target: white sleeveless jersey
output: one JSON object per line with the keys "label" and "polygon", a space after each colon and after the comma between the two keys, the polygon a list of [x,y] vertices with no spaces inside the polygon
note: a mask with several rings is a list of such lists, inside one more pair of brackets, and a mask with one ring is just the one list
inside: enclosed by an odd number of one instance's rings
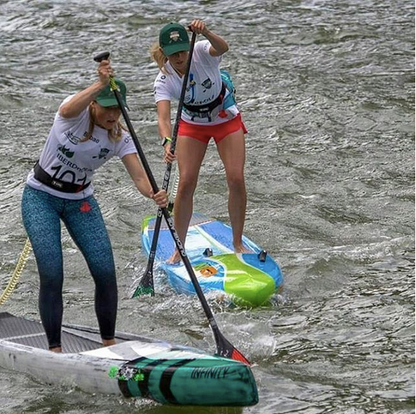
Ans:
{"label": "white sleeveless jersey", "polygon": [[[84,185],[91,181],[94,171],[114,156],[121,158],[128,154],[138,153],[130,135],[124,131],[121,140],[115,143],[109,140],[108,131],[96,125],[90,139],[85,142],[79,142],[87,134],[90,121],[89,111],[87,107],[78,117],[69,119],[62,117],[58,112],[55,116],[53,125],[39,159],[39,164],[48,174],[57,179],[79,185]],[[27,179],[27,184],[36,189],[44,191],[52,195],[67,199],[78,200],[92,195],[93,191],[92,182],[87,188],[77,193],[69,193],[61,192],[45,185],[35,180],[33,168]],[[63,101],[61,105],[71,99],[74,94]]]}
{"label": "white sleeveless jersey", "polygon": [[[219,96],[222,88],[222,83],[219,65],[221,61],[221,57],[212,56],[208,53],[211,45],[208,39],[195,43],[187,86],[184,99],[185,104],[198,106],[204,105],[213,101]],[[183,80],[167,61],[165,68],[169,73],[159,72],[154,83],[154,92],[155,102],[166,100],[170,101],[179,100],[181,92]],[[193,117],[183,109],[181,118],[187,122],[193,124],[201,124],[217,125],[228,121],[236,116],[239,112],[236,105],[232,105],[222,112],[223,117],[217,116],[213,117],[213,119]],[[216,111],[216,116],[222,108]],[[227,89],[226,96],[230,92]]]}

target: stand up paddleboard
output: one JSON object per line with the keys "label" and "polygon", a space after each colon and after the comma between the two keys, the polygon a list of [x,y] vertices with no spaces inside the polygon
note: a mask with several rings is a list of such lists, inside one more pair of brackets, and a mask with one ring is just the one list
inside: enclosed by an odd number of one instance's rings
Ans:
{"label": "stand up paddleboard", "polygon": [[[234,253],[233,248],[231,227],[218,220],[211,219],[200,213],[194,213],[188,230],[185,246],[186,253],[191,263],[203,292],[216,291],[225,292],[234,303],[251,306],[259,306],[269,301],[272,295],[280,290],[283,283],[283,277],[279,266],[273,258],[247,237],[243,235],[243,243],[254,253]],[[163,220],[159,235],[155,259],[162,270],[166,272],[170,284],[179,293],[194,294],[195,290],[185,266],[180,262],[176,264],[168,264],[167,261],[174,252],[174,243],[169,229]],[[153,236],[156,217],[145,217],[142,223],[142,244],[145,252],[149,257]]]}
{"label": "stand up paddleboard", "polygon": [[0,367],[27,374],[44,383],[76,387],[85,392],[122,395],[126,397],[135,397],[148,398],[163,404],[214,406],[232,406],[239,407],[253,405],[258,402],[258,393],[255,381],[249,366],[237,361],[210,355],[198,349],[169,343],[136,335],[117,332],[116,337],[117,344],[103,348],[97,329],[73,325],[63,326],[62,335],[63,354],[49,351],[46,337],[41,323],[3,312],[0,316]]}

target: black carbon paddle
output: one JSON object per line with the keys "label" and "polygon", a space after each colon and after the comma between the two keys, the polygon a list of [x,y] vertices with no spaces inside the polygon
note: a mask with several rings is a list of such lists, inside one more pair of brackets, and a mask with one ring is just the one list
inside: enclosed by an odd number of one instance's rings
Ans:
{"label": "black carbon paddle", "polygon": [[[154,297],[154,288],[153,269],[157,246],[162,220],[162,211],[159,207],[157,214],[151,247],[146,270],[133,294],[133,298],[144,294],[150,294]],[[172,137],[170,151],[173,155],[175,150],[178,131],[186,88],[189,75],[193,51],[197,33],[193,32],[190,44],[190,48],[180,96]],[[163,181],[162,188],[167,191],[168,189],[172,167],[172,163],[168,162],[166,168]]]}
{"label": "black carbon paddle", "polygon": [[[207,317],[214,336],[217,348],[217,354],[223,357],[233,359],[244,363],[250,366],[250,363],[241,352],[234,347],[222,334],[217,324],[213,314],[209,306],[188,258],[184,248],[174,227],[173,220],[167,208],[161,208],[162,212],[176,245],[194,287],[203,309]],[[114,93],[120,109],[136,148],[140,159],[147,176],[151,185],[152,189],[155,194],[159,191],[158,187],[136,134],[125,107],[124,106],[120,92],[115,81],[114,77],[110,77],[110,88]],[[109,58],[110,52],[104,52],[94,57],[95,62],[99,62]]]}

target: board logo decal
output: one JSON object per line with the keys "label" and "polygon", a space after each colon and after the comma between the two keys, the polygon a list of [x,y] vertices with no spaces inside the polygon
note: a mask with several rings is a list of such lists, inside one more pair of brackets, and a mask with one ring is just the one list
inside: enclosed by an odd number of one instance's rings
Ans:
{"label": "board logo decal", "polygon": [[221,379],[226,378],[227,375],[230,369],[229,367],[217,367],[213,368],[196,368],[192,371],[191,378],[194,379]]}
{"label": "board logo decal", "polygon": [[195,270],[205,277],[210,277],[216,274],[217,273],[217,269],[211,265],[207,263],[200,263],[194,267]]}
{"label": "board logo decal", "polygon": [[114,366],[110,367],[108,374],[109,377],[118,379],[120,381],[127,381],[132,380],[136,382],[143,381],[145,377],[144,374],[140,368],[127,366],[123,365],[125,366],[120,367]]}

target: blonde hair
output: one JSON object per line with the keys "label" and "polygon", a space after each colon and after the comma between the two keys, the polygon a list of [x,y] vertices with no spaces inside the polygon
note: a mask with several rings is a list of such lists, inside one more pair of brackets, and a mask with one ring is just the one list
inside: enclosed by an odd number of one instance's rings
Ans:
{"label": "blonde hair", "polygon": [[[108,137],[111,142],[118,142],[121,140],[122,136],[123,130],[126,131],[127,129],[118,121],[114,128],[108,131]],[[95,126],[96,125],[95,112],[93,108],[93,103],[92,101],[89,107],[89,113],[90,117],[89,125],[87,133],[80,141],[80,142],[84,142],[88,141],[91,137]]]}
{"label": "blonde hair", "polygon": [[168,59],[164,53],[159,45],[159,42],[155,42],[151,47],[150,52],[151,57],[156,63],[161,71],[165,74],[170,74],[168,70],[167,70],[165,66],[168,61]]}

